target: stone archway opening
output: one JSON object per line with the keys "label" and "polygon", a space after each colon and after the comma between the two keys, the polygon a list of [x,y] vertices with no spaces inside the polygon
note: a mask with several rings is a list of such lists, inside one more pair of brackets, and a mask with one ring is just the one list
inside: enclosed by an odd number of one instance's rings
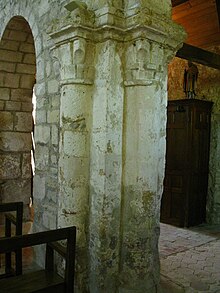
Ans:
{"label": "stone archway opening", "polygon": [[34,126],[33,111],[33,90],[35,82],[36,70],[36,62],[34,40],[31,29],[27,21],[23,17],[17,16],[11,19],[7,25],[0,41],[0,203],[8,202],[23,201],[24,205],[24,221],[32,219],[32,213],[30,213],[30,203],[32,198],[33,174],[33,157],[34,152],[33,131]]}

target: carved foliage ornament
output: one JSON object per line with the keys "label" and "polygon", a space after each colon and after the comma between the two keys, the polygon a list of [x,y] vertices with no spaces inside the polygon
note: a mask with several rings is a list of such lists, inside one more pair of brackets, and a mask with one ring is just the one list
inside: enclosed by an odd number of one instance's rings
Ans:
{"label": "carved foliage ornament", "polygon": [[159,44],[151,42],[146,39],[141,39],[130,43],[127,49],[126,56],[126,85],[138,84],[149,85],[153,83],[153,81],[157,80],[159,76],[158,75],[163,71],[163,67],[164,51],[162,47]]}

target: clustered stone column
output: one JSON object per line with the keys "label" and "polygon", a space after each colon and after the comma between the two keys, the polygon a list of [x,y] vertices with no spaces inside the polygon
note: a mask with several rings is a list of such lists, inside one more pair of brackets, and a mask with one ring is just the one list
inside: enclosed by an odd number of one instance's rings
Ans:
{"label": "clustered stone column", "polygon": [[[165,154],[166,107],[167,99],[166,92],[167,74],[166,69],[168,61],[173,55],[183,37],[182,30],[175,26],[165,16],[161,19],[159,14],[154,14],[144,7],[145,1],[141,1],[137,7],[129,4],[124,11],[122,1],[114,2],[93,12],[84,5],[79,5],[75,2],[68,6],[69,10],[67,16],[52,24],[50,35],[54,42],[53,52],[60,62],[61,82],[59,179],[59,211],[58,222],[60,226],[72,225],[78,226],[77,253],[77,284],[79,292],[128,293],[158,292],[159,266],[158,247],[160,202],[164,172]],[[152,18],[156,24],[152,26]]]}

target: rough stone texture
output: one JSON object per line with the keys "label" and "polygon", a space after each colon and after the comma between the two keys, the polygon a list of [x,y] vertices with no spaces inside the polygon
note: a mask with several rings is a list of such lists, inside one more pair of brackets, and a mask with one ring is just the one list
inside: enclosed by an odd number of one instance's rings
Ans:
{"label": "rough stone texture", "polygon": [[[220,74],[219,70],[210,68],[202,65],[197,64],[199,72],[196,93],[197,94],[196,98],[204,100],[212,101],[214,103],[213,106],[211,122],[211,132],[210,153],[209,176],[209,182],[207,204],[207,222],[214,224],[220,224],[220,182],[219,178],[220,168],[219,160],[220,148],[220,137],[219,135],[220,131],[219,127],[220,117],[220,102],[219,98],[220,94]],[[168,92],[168,99],[180,99],[185,98],[183,90],[183,79],[184,69],[187,68],[187,61],[175,57],[169,65]],[[213,47],[208,49],[219,54],[220,52],[220,47]]]}
{"label": "rough stone texture", "polygon": [[10,89],[6,88],[0,88],[0,92],[1,100],[9,100],[10,96]]}
{"label": "rough stone texture", "polygon": [[1,190],[4,197],[2,198],[2,202],[10,202],[23,201],[24,205],[24,221],[26,221],[30,218],[28,205],[30,201],[31,193],[31,179],[23,179],[25,180],[17,179],[10,179],[12,180],[8,180],[3,184],[1,186]]}
{"label": "rough stone texture", "polygon": [[36,162],[35,163],[36,169],[39,170],[43,171],[48,170],[49,166],[48,164],[49,160],[49,148],[47,146],[39,145],[39,143],[36,147],[35,154],[37,158]]}
{"label": "rough stone texture", "polygon": [[0,111],[4,110],[4,105],[5,105],[4,101],[0,101]]}
{"label": "rough stone texture", "polygon": [[42,201],[44,199],[46,191],[45,180],[45,178],[40,176],[41,175],[35,175],[34,178],[34,186],[33,184],[34,190],[34,195],[33,193],[34,198],[35,198],[40,201]]}
{"label": "rough stone texture", "polygon": [[0,130],[2,131],[13,130],[13,114],[9,112],[2,111],[1,113],[0,111]]}
{"label": "rough stone texture", "polygon": [[[114,42],[109,41],[97,47],[97,58],[96,70],[95,93],[93,107],[93,111],[97,113],[93,118],[92,145],[91,144],[92,155],[90,169],[91,174],[90,189],[91,193],[90,202],[91,209],[90,228],[91,241],[90,244],[90,251],[92,258],[90,278],[91,282],[90,287],[91,292],[98,290],[103,293],[105,288],[106,292],[114,292],[117,287],[117,272],[119,264],[120,234],[119,236],[120,224],[118,220],[120,218],[121,198],[122,154],[122,130],[123,108],[123,99],[124,91],[122,74],[120,70],[122,65],[120,56],[121,52],[121,46]],[[111,60],[111,56],[115,59],[114,65]],[[104,252],[100,254],[100,249]],[[96,212],[100,209],[100,213]],[[99,229],[95,229],[98,225]]]}
{"label": "rough stone texture", "polygon": [[32,90],[28,89],[27,90],[23,89],[12,89],[11,92],[11,100],[23,102],[30,102],[30,101],[32,94]]}
{"label": "rough stone texture", "polygon": [[28,132],[30,133],[32,131],[33,127],[32,113],[22,112],[17,112],[15,115],[15,123],[14,130],[20,132]]}
{"label": "rough stone texture", "polygon": [[38,143],[38,142],[43,144],[47,144],[50,140],[50,127],[48,126],[42,125],[40,125],[35,127],[35,142]]}
{"label": "rough stone texture", "polygon": [[22,178],[25,179],[32,178],[32,174],[31,161],[31,153],[23,153],[22,158],[22,164],[21,168],[22,172]]}
{"label": "rough stone texture", "polygon": [[[33,39],[30,28],[25,20],[19,17],[11,19],[7,19],[5,24],[7,27],[1,31],[2,36],[0,44],[0,99],[1,110],[0,117],[0,140],[1,162],[0,181],[4,181],[4,187],[1,191],[1,198],[2,202],[21,200],[25,203],[25,220],[29,219],[27,206],[31,194],[32,186],[32,177],[30,153],[32,146],[31,132],[33,128],[32,113],[32,101],[33,83],[23,89],[23,78],[28,76],[29,79],[35,80],[35,73],[36,71]],[[32,41],[27,44],[26,40],[30,40],[31,35]],[[28,55],[24,52],[29,52],[33,53]],[[1,16],[3,18],[4,12]]]}
{"label": "rough stone texture", "polygon": [[20,157],[19,155],[15,155],[7,154],[9,155],[1,154],[0,157],[0,176],[1,180],[3,180],[15,178],[19,178],[21,174],[20,165]]}
{"label": "rough stone texture", "polygon": [[30,133],[2,132],[0,134],[0,150],[2,151],[15,152],[30,151],[32,148],[32,141]]}
{"label": "rough stone texture", "polygon": [[[141,293],[145,292],[156,293],[159,281],[159,263],[157,247],[159,228],[159,210],[164,168],[166,113],[166,74],[167,62],[175,53],[184,37],[182,29],[171,21],[171,8],[169,0],[158,1],[132,0],[95,1],[89,0],[82,4],[72,3],[75,9],[69,12],[64,6],[68,1],[33,1],[14,0],[7,3],[0,3],[0,31],[3,35],[2,48],[6,60],[10,55],[16,65],[16,72],[0,72],[0,87],[10,89],[4,93],[4,109],[11,107],[8,112],[22,112],[35,82],[33,55],[35,47],[36,65],[36,123],[35,134],[36,150],[35,154],[36,164],[34,183],[34,231],[73,225],[77,225],[76,292],[117,293]],[[1,152],[25,152],[25,156],[31,149],[31,141],[29,133],[24,130],[16,133],[16,127],[20,129],[25,125],[24,114],[18,125],[18,113],[13,118],[13,131],[8,130],[0,133],[0,148]],[[23,155],[23,175],[28,176],[29,172]],[[37,250],[37,262],[42,263],[42,252]],[[13,18],[16,14],[22,16]]]}

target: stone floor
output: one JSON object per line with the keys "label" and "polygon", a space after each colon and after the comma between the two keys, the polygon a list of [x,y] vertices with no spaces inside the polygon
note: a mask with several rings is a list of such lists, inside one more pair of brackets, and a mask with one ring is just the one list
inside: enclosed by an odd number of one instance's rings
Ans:
{"label": "stone floor", "polygon": [[202,225],[190,228],[179,228],[169,225],[161,223],[161,234],[159,243],[159,247],[161,264],[161,284],[163,289],[162,293],[198,293],[202,292],[215,293],[220,293],[220,226],[214,226]]}
{"label": "stone floor", "polygon": [[[179,228],[169,225],[161,223],[161,234],[159,243],[159,247],[161,264],[161,290],[159,293],[220,293],[220,226],[211,226],[203,225],[187,229],[188,228]],[[36,265],[33,262],[33,250],[28,248],[23,250],[24,271],[34,270]],[[27,223],[24,225],[23,234],[30,233],[32,225],[32,223]],[[4,260],[0,258],[0,273],[3,268]]]}

